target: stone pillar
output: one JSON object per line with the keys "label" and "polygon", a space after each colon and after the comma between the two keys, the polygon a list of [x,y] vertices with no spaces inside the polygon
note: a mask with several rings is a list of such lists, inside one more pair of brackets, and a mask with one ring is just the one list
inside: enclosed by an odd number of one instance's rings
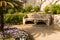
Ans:
{"label": "stone pillar", "polygon": [[24,25],[26,20],[25,20],[23,16],[23,23]]}
{"label": "stone pillar", "polygon": [[36,24],[36,20],[34,20],[34,24]]}
{"label": "stone pillar", "polygon": [[56,15],[58,14],[54,15],[53,19],[54,19],[53,23],[54,21],[54,25],[58,25],[59,28],[60,26],[60,14]]}

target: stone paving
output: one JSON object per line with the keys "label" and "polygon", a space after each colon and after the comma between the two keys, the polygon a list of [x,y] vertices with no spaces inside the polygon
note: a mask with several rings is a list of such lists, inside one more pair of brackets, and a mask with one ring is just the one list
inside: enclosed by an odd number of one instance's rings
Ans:
{"label": "stone paving", "polygon": [[49,27],[45,25],[36,25],[32,24],[29,24],[25,25],[14,25],[10,27],[16,27],[20,29],[23,29],[28,32],[32,35],[33,35],[34,39],[37,40],[60,40],[60,30],[52,26],[49,26]]}

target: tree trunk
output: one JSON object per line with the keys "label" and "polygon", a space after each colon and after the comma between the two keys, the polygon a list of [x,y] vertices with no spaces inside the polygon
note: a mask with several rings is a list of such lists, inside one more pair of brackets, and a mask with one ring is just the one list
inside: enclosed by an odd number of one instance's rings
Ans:
{"label": "tree trunk", "polygon": [[0,7],[0,30],[3,31],[5,30],[3,30],[4,24],[4,18],[3,14],[4,12],[2,7]]}

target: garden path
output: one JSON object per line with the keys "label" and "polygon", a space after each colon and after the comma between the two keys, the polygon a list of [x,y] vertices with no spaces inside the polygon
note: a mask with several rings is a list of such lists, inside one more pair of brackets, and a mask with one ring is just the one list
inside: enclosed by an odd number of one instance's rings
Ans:
{"label": "garden path", "polygon": [[60,30],[57,29],[52,26],[49,26],[49,27],[45,25],[36,25],[32,24],[29,24],[25,25],[13,25],[9,27],[16,27],[20,29],[23,29],[28,32],[32,35],[33,35],[34,39],[37,40],[60,40]]}

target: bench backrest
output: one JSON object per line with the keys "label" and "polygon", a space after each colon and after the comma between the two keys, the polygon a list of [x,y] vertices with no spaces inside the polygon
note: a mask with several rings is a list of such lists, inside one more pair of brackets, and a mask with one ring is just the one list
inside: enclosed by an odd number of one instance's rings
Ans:
{"label": "bench backrest", "polygon": [[28,18],[37,18],[46,19],[50,18],[50,14],[39,14],[35,13],[37,14],[27,14]]}

